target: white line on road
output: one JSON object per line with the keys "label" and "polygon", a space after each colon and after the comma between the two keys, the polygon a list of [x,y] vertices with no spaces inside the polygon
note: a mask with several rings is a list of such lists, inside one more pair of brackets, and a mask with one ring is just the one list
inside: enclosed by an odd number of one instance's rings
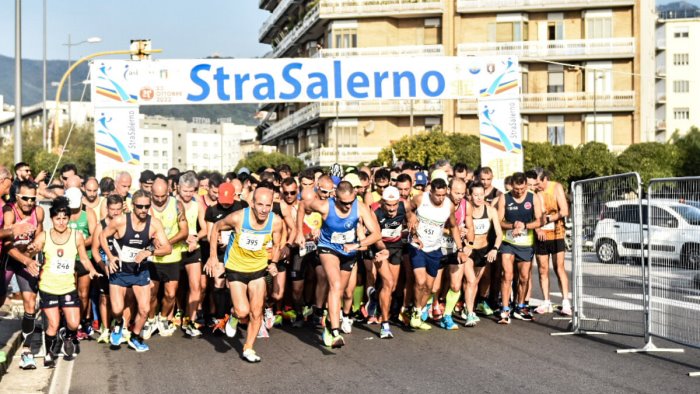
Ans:
{"label": "white line on road", "polygon": [[[659,304],[698,311],[700,311],[700,304],[664,298],[656,297],[652,297],[652,304]],[[638,294],[614,294],[618,296],[642,301],[642,295]]]}
{"label": "white line on road", "polygon": [[582,299],[584,303],[588,303],[606,307],[608,308],[629,311],[642,311],[644,306],[623,301],[599,297],[592,296],[588,296],[584,295]]}
{"label": "white line on road", "polygon": [[56,367],[51,382],[48,393],[51,394],[66,394],[70,392],[71,381],[72,377],[72,372],[75,361],[65,361],[61,356],[57,361]]}

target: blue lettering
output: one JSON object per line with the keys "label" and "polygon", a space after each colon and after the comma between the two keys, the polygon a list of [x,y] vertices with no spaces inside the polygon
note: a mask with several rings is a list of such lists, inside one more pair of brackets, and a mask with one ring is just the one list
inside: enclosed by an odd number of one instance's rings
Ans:
{"label": "blue lettering", "polygon": [[415,77],[412,72],[407,71],[403,72],[393,72],[394,92],[394,97],[401,97],[401,79],[407,79],[409,92],[409,97],[416,97],[416,84]]}
{"label": "blue lettering", "polygon": [[[321,98],[328,99],[328,80],[325,74],[316,72],[312,72],[314,73],[310,73],[308,77],[309,81],[313,78],[318,79],[318,81],[310,83],[307,88],[307,96],[311,99],[317,99]],[[318,92],[316,91],[318,88]]]}
{"label": "blue lettering", "polygon": [[202,79],[198,75],[201,70],[210,71],[211,66],[207,64],[200,64],[192,68],[190,75],[191,80],[197,85],[201,88],[202,92],[198,95],[194,95],[190,94],[187,95],[187,100],[192,101],[201,101],[207,98],[209,94],[210,90],[209,85]]}
{"label": "blue lettering", "polygon": [[[426,96],[433,97],[437,97],[441,95],[444,91],[445,87],[445,81],[443,75],[437,71],[428,71],[422,76],[421,81],[421,88]],[[429,81],[432,76],[437,80],[437,88],[434,90],[430,90]]]}
{"label": "blue lettering", "polygon": [[250,76],[247,72],[246,74],[239,75],[241,74],[235,74],[235,98],[238,102],[239,101],[243,100],[243,82],[250,80]]}
{"label": "blue lettering", "polygon": [[368,98],[368,93],[364,92],[359,92],[355,89],[360,88],[365,88],[369,87],[369,80],[366,74],[359,72],[355,72],[350,74],[347,84],[347,88],[350,95],[355,98]]}
{"label": "blue lettering", "polygon": [[339,60],[335,60],[333,63],[334,79],[334,83],[335,99],[342,98],[342,82],[341,67],[341,63]]}
{"label": "blue lettering", "polygon": [[388,72],[375,72],[374,74],[375,86],[375,97],[377,98],[381,98],[382,96],[382,84],[383,80],[387,79],[389,75]]}
{"label": "blue lettering", "polygon": [[300,93],[302,88],[300,82],[291,75],[291,70],[297,69],[301,69],[302,67],[301,63],[295,62],[289,64],[283,68],[282,74],[283,80],[293,87],[292,93],[288,93],[280,92],[280,99],[285,100],[292,100],[298,97]]}
{"label": "blue lettering", "polygon": [[[253,90],[253,94],[256,100],[275,100],[275,86],[273,77],[270,74],[264,73],[253,75],[256,80],[260,79],[264,80],[264,81],[256,85]],[[266,90],[266,95],[262,95],[262,90]]]}
{"label": "blue lettering", "polygon": [[224,86],[224,82],[231,77],[223,71],[223,67],[219,67],[214,75],[214,79],[217,83],[217,93],[219,100],[226,101],[230,100],[230,96],[225,92]]}

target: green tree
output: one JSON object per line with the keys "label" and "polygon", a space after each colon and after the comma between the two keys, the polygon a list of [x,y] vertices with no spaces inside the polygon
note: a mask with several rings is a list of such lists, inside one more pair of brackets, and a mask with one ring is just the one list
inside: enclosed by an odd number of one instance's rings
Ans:
{"label": "green tree", "polygon": [[676,176],[680,171],[682,156],[680,149],[676,145],[670,144],[663,144],[656,142],[651,142],[647,143],[640,143],[631,145],[617,157],[618,167],[617,173],[632,172],[638,172],[646,185],[650,179]]}
{"label": "green tree", "polygon": [[453,149],[447,135],[440,131],[431,131],[418,134],[411,137],[405,136],[380,152],[378,156],[379,163],[384,163],[391,164],[393,160],[392,157],[392,148],[398,160],[408,160],[417,162],[423,165],[428,165],[434,163],[437,159],[453,158]]}
{"label": "green tree", "polygon": [[473,169],[479,166],[480,162],[480,155],[481,151],[479,136],[457,133],[448,136],[448,141],[454,153],[450,157],[452,163],[465,163],[468,167]]}
{"label": "green tree", "polygon": [[305,168],[303,161],[295,157],[276,152],[270,153],[258,152],[254,152],[244,159],[239,161],[234,171],[237,171],[243,167],[247,167],[249,170],[254,171],[261,167],[275,167],[282,164],[288,164],[291,168],[292,172],[298,172]]}
{"label": "green tree", "polygon": [[524,141],[523,144],[524,168],[526,171],[535,167],[540,167],[551,170],[553,168],[555,161],[552,145],[549,143],[539,143]]}
{"label": "green tree", "polygon": [[700,129],[694,126],[683,136],[679,135],[678,131],[675,132],[671,139],[673,145],[677,147],[680,153],[680,162],[678,176],[695,176],[700,175]]}
{"label": "green tree", "polygon": [[617,160],[615,154],[609,151],[606,144],[598,142],[589,142],[576,148],[579,156],[580,164],[580,173],[578,177],[572,180],[586,179],[591,178],[610,175],[614,174],[617,166]]}

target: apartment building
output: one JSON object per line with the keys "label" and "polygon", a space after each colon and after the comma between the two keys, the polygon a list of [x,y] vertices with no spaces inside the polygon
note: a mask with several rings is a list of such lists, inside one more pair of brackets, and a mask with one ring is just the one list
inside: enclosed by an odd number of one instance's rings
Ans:
{"label": "apartment building", "polygon": [[[259,0],[260,8],[272,12],[259,31],[259,41],[272,45],[271,57],[424,56],[517,55],[521,60],[523,140],[576,145],[594,140],[606,143],[612,150],[620,150],[632,143],[645,141],[654,135],[653,92],[653,4],[648,0],[306,0]],[[435,128],[448,132],[479,134],[475,100],[406,100],[402,101],[365,101],[333,103],[281,103],[264,105],[261,109],[274,112],[278,120],[262,132],[262,143],[276,145],[281,152],[299,157],[311,165],[327,165],[337,160],[353,164],[374,159],[381,148],[404,136]],[[649,78],[641,78],[642,73],[649,73]]]}
{"label": "apartment building", "polygon": [[700,73],[700,60],[695,41],[700,35],[700,17],[695,16],[688,18],[684,14],[676,15],[667,13],[659,16],[657,21],[656,38],[657,55],[656,60],[656,140],[660,142],[666,142],[677,132],[682,136],[693,126],[700,127],[700,83],[697,78]]}

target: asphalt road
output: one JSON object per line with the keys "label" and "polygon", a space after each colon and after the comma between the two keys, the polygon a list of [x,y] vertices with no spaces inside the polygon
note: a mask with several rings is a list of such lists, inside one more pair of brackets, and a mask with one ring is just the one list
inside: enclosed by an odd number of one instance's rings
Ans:
{"label": "asphalt road", "polygon": [[[683,354],[616,354],[615,349],[643,347],[644,341],[639,337],[614,335],[598,336],[550,336],[551,333],[568,331],[568,322],[547,314],[532,322],[515,321],[509,327],[484,319],[477,327],[448,332],[435,327],[430,332],[414,332],[398,327],[393,328],[396,338],[389,340],[379,340],[379,326],[355,326],[351,335],[345,335],[347,346],[336,351],[321,347],[319,332],[311,329],[272,329],[270,338],[258,340],[256,350],[264,361],[252,366],[239,358],[242,342],[240,335],[234,339],[208,335],[198,339],[189,339],[179,334],[169,338],[154,337],[149,341],[150,351],[139,355],[124,345],[117,352],[95,342],[83,343],[82,352],[73,363],[70,384],[70,393],[92,393],[96,392],[125,393],[141,392],[160,393],[233,391],[326,393],[331,392],[470,392],[568,392],[697,392],[698,379],[686,377],[688,372],[700,370],[700,350],[686,348]],[[634,306],[641,303],[634,298],[636,267],[632,265],[604,266],[593,269],[595,262],[591,261],[589,276],[601,275],[588,289],[597,289],[604,310],[618,317],[637,313]],[[625,279],[629,286],[612,286],[616,275]],[[679,346],[656,341],[657,346]],[[61,378],[60,373],[70,373],[57,370],[53,379]],[[618,298],[626,300],[627,304],[616,304]],[[598,304],[588,302],[589,311]],[[538,289],[532,294],[538,298]]]}

